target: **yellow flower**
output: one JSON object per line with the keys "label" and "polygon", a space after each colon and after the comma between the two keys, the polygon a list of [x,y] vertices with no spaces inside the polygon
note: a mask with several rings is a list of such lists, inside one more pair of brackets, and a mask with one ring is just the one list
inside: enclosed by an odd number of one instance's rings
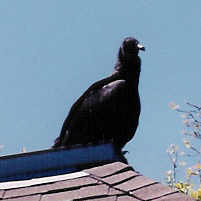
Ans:
{"label": "yellow flower", "polygon": [[190,149],[188,148],[191,148],[190,142],[186,139],[184,139],[184,146],[185,144],[186,148]]}
{"label": "yellow flower", "polygon": [[190,127],[190,122],[192,122],[188,119],[184,119],[183,122],[187,127]]}
{"label": "yellow flower", "polygon": [[[198,169],[201,169],[201,165],[199,161],[196,165],[197,170]],[[200,190],[201,190],[201,189],[200,188]]]}
{"label": "yellow flower", "polygon": [[193,190],[190,194],[192,198],[197,199],[198,199],[198,192],[194,191]]}
{"label": "yellow flower", "polygon": [[186,164],[186,162],[184,161],[180,161],[179,164],[181,166],[185,166]]}
{"label": "yellow flower", "polygon": [[183,188],[183,183],[179,183],[181,182],[177,183],[176,182],[175,187],[180,190]]}
{"label": "yellow flower", "polygon": [[201,190],[200,188],[197,192],[198,196],[198,199],[201,199]]}
{"label": "yellow flower", "polygon": [[169,105],[172,110],[176,110],[179,109],[180,106],[177,104],[177,106],[174,102],[170,102]]}
{"label": "yellow flower", "polygon": [[190,187],[188,184],[179,182],[175,184],[175,186],[180,192],[187,193],[189,191]]}
{"label": "yellow flower", "polygon": [[191,168],[187,168],[186,170],[186,174],[189,176],[193,175],[193,172]]}

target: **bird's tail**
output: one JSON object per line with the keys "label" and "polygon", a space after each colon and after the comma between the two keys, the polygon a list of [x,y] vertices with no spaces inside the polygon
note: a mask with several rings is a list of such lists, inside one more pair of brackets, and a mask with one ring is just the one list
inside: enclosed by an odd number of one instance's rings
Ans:
{"label": "bird's tail", "polygon": [[60,137],[57,137],[54,142],[54,146],[53,144],[52,148],[57,148],[61,146],[61,141]]}
{"label": "bird's tail", "polygon": [[56,139],[53,146],[51,147],[54,148],[63,147],[67,146],[67,143],[69,142],[67,142],[69,138],[69,134],[68,130],[66,130],[65,135],[59,134],[61,135],[57,138]]}

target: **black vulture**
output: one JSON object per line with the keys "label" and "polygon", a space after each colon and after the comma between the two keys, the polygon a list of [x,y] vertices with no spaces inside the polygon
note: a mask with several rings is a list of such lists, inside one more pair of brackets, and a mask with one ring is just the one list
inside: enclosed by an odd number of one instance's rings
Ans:
{"label": "black vulture", "polygon": [[124,40],[119,50],[117,62],[114,68],[114,71],[111,76],[96,82],[90,86],[76,102],[72,106],[68,115],[63,124],[60,135],[55,141],[53,148],[64,147],[68,147],[74,145],[78,145],[96,144],[102,142],[112,142],[116,151],[120,153],[125,144],[132,139],[137,129],[140,112],[141,109],[138,88],[139,79],[141,68],[141,61],[138,55],[139,50],[146,50],[135,38],[127,37]]}

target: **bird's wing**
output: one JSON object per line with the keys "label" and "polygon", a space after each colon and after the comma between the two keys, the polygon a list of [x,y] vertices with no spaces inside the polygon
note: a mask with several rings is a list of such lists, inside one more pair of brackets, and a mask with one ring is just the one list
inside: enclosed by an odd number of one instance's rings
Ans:
{"label": "bird's wing", "polygon": [[125,90],[127,85],[125,80],[116,80],[102,87],[101,91],[100,89],[100,94],[101,96],[100,97],[102,101],[107,100],[111,101],[111,105],[113,101],[117,102],[116,98],[123,98],[125,94],[126,91]]}
{"label": "bird's wing", "polygon": [[73,105],[71,112],[72,110],[72,114],[70,111],[69,115],[74,114],[77,112],[83,111],[88,112],[86,111],[97,112],[100,110],[103,110],[114,106],[114,104],[121,104],[122,99],[125,99],[126,93],[126,89],[127,85],[125,80],[115,80],[99,88],[92,89],[87,93],[84,98]]}
{"label": "bird's wing", "polygon": [[83,94],[73,105],[70,110],[68,115],[63,124],[60,135],[55,141],[55,148],[58,144],[59,147],[59,141],[65,137],[66,133],[66,131],[71,123],[71,121],[79,114],[76,114],[80,112],[80,108],[86,107],[85,105],[88,101],[89,99],[93,99],[94,104],[92,105],[96,105],[97,100],[94,97],[98,94],[95,92],[99,92],[99,96],[103,98],[104,99],[106,99],[101,96],[107,95],[111,93],[112,88],[118,88],[118,84],[114,81],[116,80],[120,77],[119,76],[118,74],[114,74],[111,76],[96,82],[89,87]]}
{"label": "bird's wing", "polygon": [[93,99],[95,105],[97,99],[94,98],[97,96],[97,95],[101,97],[102,97],[107,94],[107,90],[110,91],[115,88],[118,88],[118,86],[123,85],[119,83],[118,85],[116,82],[118,79],[118,73],[117,75],[113,75],[109,77],[96,82],[89,87],[83,94],[73,105],[71,108],[67,118],[66,119],[67,122],[70,122],[72,117],[73,117],[75,112],[79,111],[80,107],[82,107],[89,99]]}

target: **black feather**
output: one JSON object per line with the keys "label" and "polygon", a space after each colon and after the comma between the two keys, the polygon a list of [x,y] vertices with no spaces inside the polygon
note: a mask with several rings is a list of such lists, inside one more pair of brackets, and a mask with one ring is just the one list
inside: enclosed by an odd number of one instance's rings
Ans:
{"label": "black feather", "polygon": [[138,41],[133,38],[126,38],[123,42],[119,50],[118,59],[116,64],[114,73],[110,76],[106,78],[96,82],[87,89],[84,93],[73,105],[64,123],[59,137],[55,141],[53,148],[75,145],[79,144],[84,145],[89,143],[96,144],[94,143],[112,141],[117,151],[121,152],[124,145],[131,140],[134,135],[137,128],[140,112],[140,100],[138,90],[138,86],[141,67],[141,61],[138,55],[139,48],[138,47]]}

